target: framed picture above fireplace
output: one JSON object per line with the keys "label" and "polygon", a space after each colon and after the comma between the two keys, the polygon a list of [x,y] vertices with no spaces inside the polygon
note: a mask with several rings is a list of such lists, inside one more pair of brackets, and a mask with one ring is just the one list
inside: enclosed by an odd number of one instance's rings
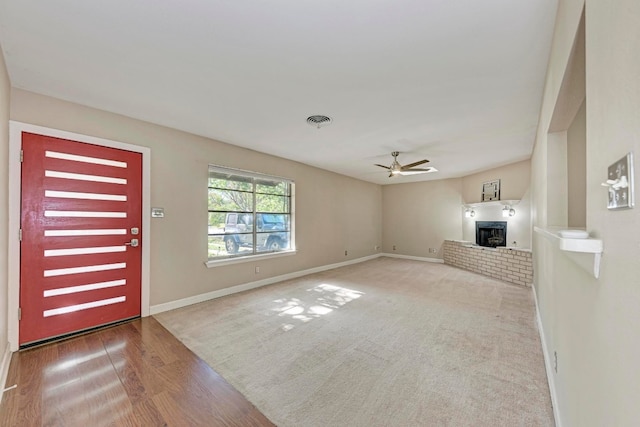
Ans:
{"label": "framed picture above fireplace", "polygon": [[500,179],[483,183],[482,188],[481,201],[483,202],[500,200]]}

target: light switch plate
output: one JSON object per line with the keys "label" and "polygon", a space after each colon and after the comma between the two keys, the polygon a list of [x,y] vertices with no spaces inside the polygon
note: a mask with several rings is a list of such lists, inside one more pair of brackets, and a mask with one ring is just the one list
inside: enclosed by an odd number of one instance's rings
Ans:
{"label": "light switch plate", "polygon": [[154,218],[164,218],[164,208],[152,207],[151,212],[151,217]]}

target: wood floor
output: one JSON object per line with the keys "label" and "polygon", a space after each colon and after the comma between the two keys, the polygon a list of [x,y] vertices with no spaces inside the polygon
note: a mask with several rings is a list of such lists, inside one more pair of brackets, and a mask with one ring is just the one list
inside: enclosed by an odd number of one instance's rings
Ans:
{"label": "wood floor", "polygon": [[18,386],[5,391],[0,408],[0,426],[222,426],[272,426],[273,424],[236,390],[160,325],[154,318],[148,317],[64,341],[18,352],[13,355],[6,387]]}

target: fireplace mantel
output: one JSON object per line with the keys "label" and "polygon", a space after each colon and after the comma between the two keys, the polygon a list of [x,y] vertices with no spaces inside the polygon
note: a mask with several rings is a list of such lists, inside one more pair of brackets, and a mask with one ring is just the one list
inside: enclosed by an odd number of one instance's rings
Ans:
{"label": "fireplace mantel", "polygon": [[465,208],[477,208],[482,207],[499,206],[503,206],[507,205],[512,206],[516,205],[522,200],[516,199],[511,200],[502,200],[483,202],[468,203],[464,203],[461,205]]}

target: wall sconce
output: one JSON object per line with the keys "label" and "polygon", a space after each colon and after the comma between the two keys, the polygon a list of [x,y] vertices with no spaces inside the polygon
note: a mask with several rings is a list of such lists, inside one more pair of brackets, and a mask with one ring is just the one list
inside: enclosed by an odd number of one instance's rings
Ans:
{"label": "wall sconce", "polygon": [[472,209],[467,208],[465,211],[465,216],[466,218],[470,218],[475,217],[475,211]]}
{"label": "wall sconce", "polygon": [[505,217],[511,217],[515,215],[515,210],[508,205],[507,206],[506,204],[502,210],[502,216]]}

